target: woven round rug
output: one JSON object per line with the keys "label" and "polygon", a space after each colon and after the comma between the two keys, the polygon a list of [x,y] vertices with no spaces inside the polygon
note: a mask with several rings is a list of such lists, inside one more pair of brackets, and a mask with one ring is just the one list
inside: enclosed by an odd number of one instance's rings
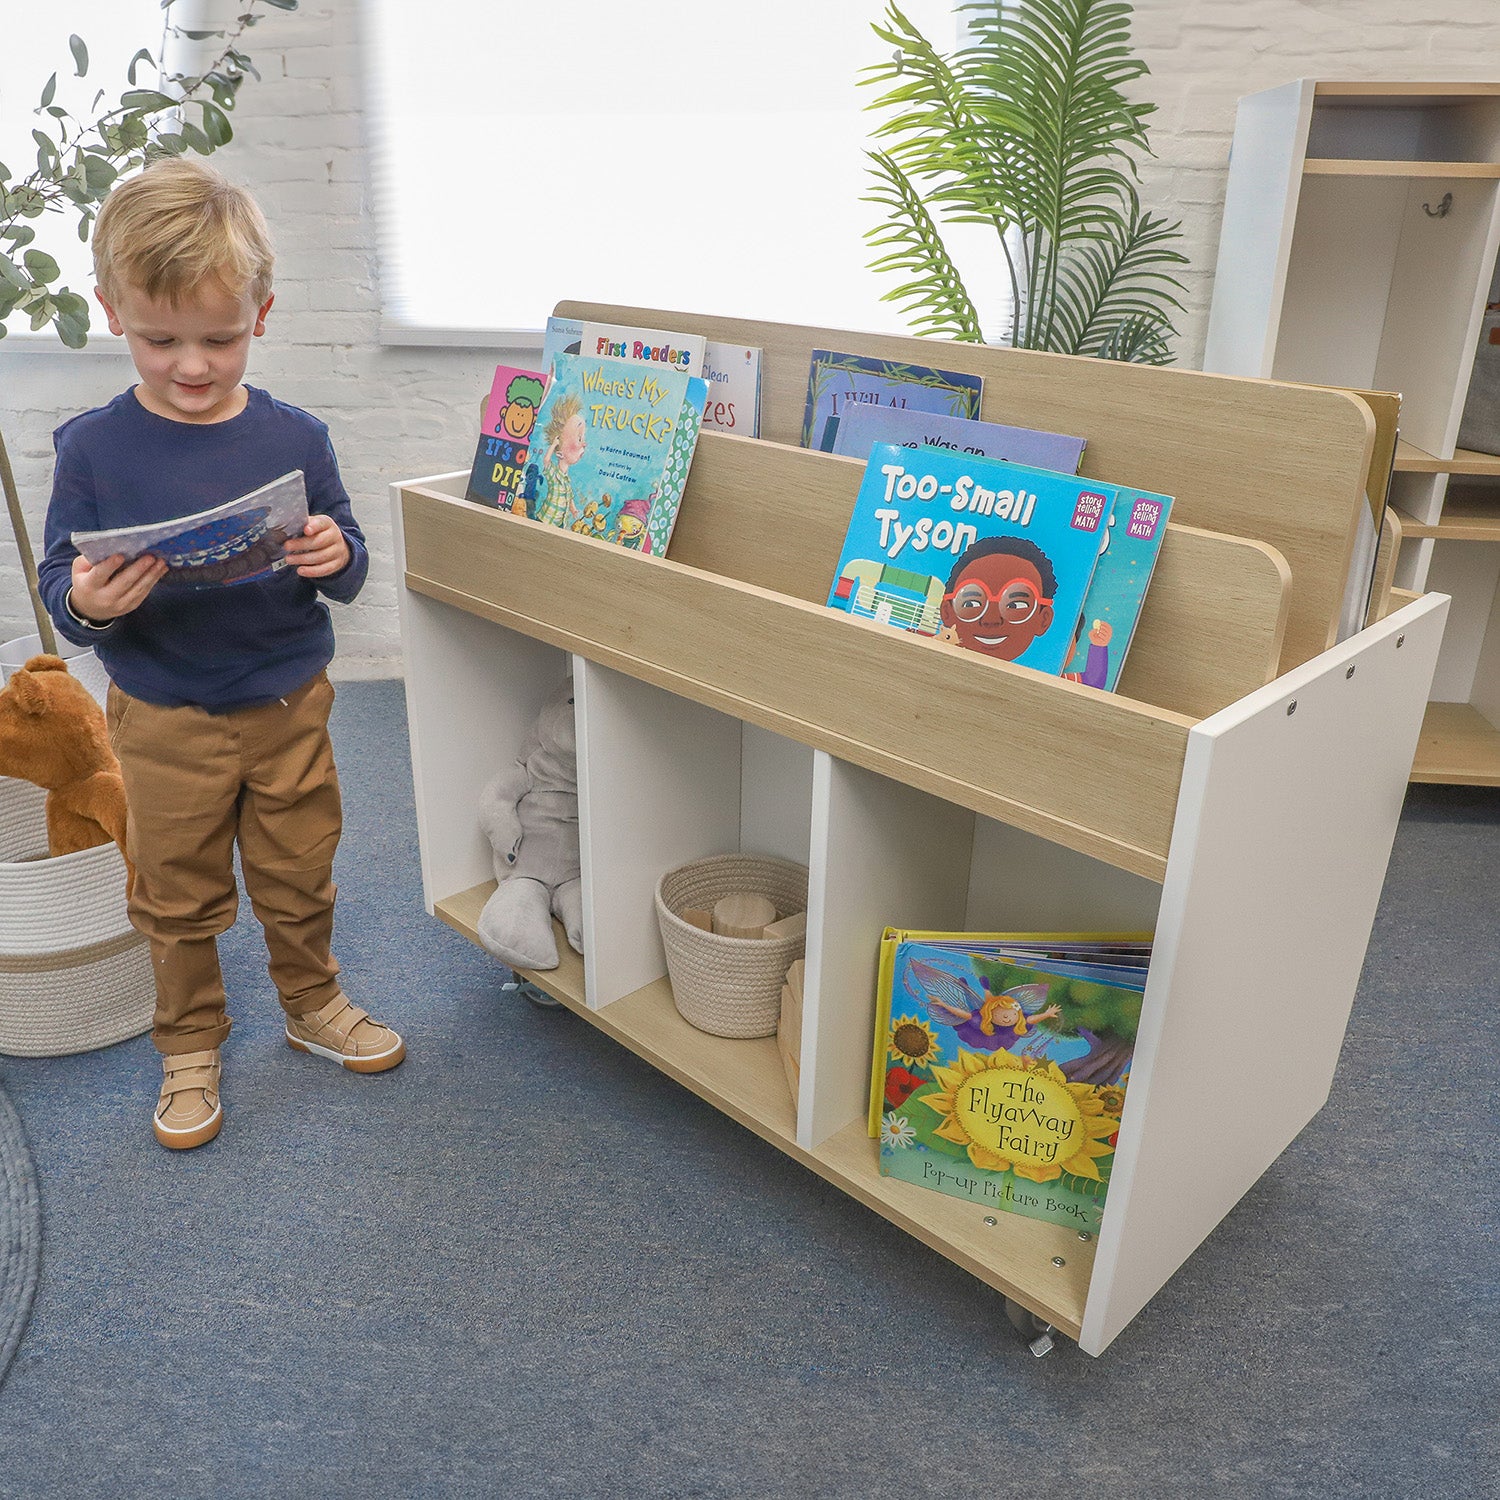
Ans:
{"label": "woven round rug", "polygon": [[41,1221],[39,1193],[35,1165],[19,1119],[4,1092],[0,1088],[0,1384],[3,1380],[27,1326],[40,1267]]}

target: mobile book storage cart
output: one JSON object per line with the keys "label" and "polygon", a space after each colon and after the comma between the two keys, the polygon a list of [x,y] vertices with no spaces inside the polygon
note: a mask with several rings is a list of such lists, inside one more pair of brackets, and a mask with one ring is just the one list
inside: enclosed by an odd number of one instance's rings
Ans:
{"label": "mobile book storage cart", "polygon": [[[1010,1305],[1099,1355],[1326,1102],[1381,890],[1445,620],[1444,596],[1416,597],[1346,641],[1332,644],[1376,429],[1370,408],[1351,393],[1061,356],[624,307],[562,303],[562,316],[690,331],[762,349],[762,439],[702,434],[668,557],[648,557],[463,501],[466,472],[394,485],[394,523],[424,892],[429,910],[470,938],[492,885],[491,852],[477,824],[478,793],[571,663],[577,712],[585,954],[527,978],[710,1103],[1004,1294]],[[1111,695],[905,635],[823,607],[863,463],[794,448],[814,346],[980,373],[985,419],[1087,436],[1084,472],[1176,496],[1175,512],[1119,692]],[[1155,929],[1155,945],[1110,1189],[1098,1239],[881,1177],[866,1126],[878,939],[884,925],[951,930]],[[792,1099],[774,1040],[727,1040],[694,1030],[674,1009],[651,897],[660,874],[692,859],[741,849],[804,861],[810,870],[800,1089]],[[1287,982],[1265,986],[1259,960],[1270,950]]]}

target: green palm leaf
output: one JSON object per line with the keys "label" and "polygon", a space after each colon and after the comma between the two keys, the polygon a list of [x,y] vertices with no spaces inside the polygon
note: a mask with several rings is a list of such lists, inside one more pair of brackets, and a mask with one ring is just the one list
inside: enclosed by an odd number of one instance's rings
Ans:
{"label": "green palm leaf", "polygon": [[921,198],[902,168],[887,153],[869,152],[871,169],[879,187],[864,200],[879,204],[889,211],[885,221],[864,236],[875,247],[895,246],[871,264],[873,269],[909,272],[912,276],[881,299],[898,303],[918,333],[970,342],[984,342],[977,313]]}
{"label": "green palm leaf", "polygon": [[905,303],[919,332],[977,324],[971,300],[940,239],[939,224],[984,224],[996,230],[1017,305],[1010,341],[1018,346],[1163,361],[1175,332],[1169,318],[1181,285],[1168,268],[1187,263],[1168,243],[1181,237],[1179,225],[1140,211],[1135,153],[1149,151],[1145,123],[1155,106],[1129,100],[1123,90],[1148,70],[1130,51],[1130,6],[1121,0],[979,0],[960,8],[970,15],[969,42],[947,58],[931,46],[894,3],[873,30],[896,50],[892,62],[867,70],[865,81],[889,86],[870,108],[892,111],[873,131],[888,146],[870,157],[880,190],[869,199],[888,211],[887,221],[866,236],[874,244],[900,247],[872,265],[879,271],[919,271],[890,298]]}

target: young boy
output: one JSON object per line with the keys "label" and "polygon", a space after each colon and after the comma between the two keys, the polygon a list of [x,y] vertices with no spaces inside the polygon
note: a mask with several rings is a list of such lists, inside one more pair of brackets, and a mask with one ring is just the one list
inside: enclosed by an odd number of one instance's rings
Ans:
{"label": "young boy", "polygon": [[[113,334],[125,337],[140,382],[109,403],[60,426],[40,590],[62,635],[93,647],[111,675],[107,718],[128,794],[128,846],[137,871],[129,915],[150,942],[158,994],[152,1035],[165,1069],[153,1127],[160,1144],[179,1150],[211,1141],[222,1125],[219,1048],[231,1030],[215,939],[237,916],[233,848],[238,843],[245,886],[264,932],[289,1044],[358,1072],[384,1072],[406,1055],[401,1037],[346,1000],[331,951],[334,852],[341,832],[341,798],[326,724],[334,695],[325,671],[334,651],[332,622],[320,594],[347,604],[363,585],[369,561],[323,422],[242,383],[250,347],[271,309],[272,254],[266,224],[252,198],[205,164],[181,159],[155,164],[111,193],[93,230],[97,294]],[[304,472],[311,519],[287,545],[289,566],[264,581],[193,591],[155,588],[166,566],[152,555],[91,565],[71,546],[70,533],[173,519],[231,500],[296,468]]]}

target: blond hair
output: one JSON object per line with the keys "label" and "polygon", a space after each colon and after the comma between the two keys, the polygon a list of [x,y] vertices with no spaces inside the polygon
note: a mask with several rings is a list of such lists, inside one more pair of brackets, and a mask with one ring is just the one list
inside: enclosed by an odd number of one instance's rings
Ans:
{"label": "blond hair", "polygon": [[569,422],[581,414],[583,407],[581,399],[577,394],[570,392],[560,398],[550,414],[544,430],[544,440],[550,444],[560,442],[564,430]]}
{"label": "blond hair", "polygon": [[258,305],[270,295],[274,254],[266,221],[251,195],[205,163],[189,159],[159,161],[113,190],[100,209],[93,233],[95,277],[106,299],[115,300],[126,286],[173,306],[200,284],[214,280],[234,297],[250,291]]}

